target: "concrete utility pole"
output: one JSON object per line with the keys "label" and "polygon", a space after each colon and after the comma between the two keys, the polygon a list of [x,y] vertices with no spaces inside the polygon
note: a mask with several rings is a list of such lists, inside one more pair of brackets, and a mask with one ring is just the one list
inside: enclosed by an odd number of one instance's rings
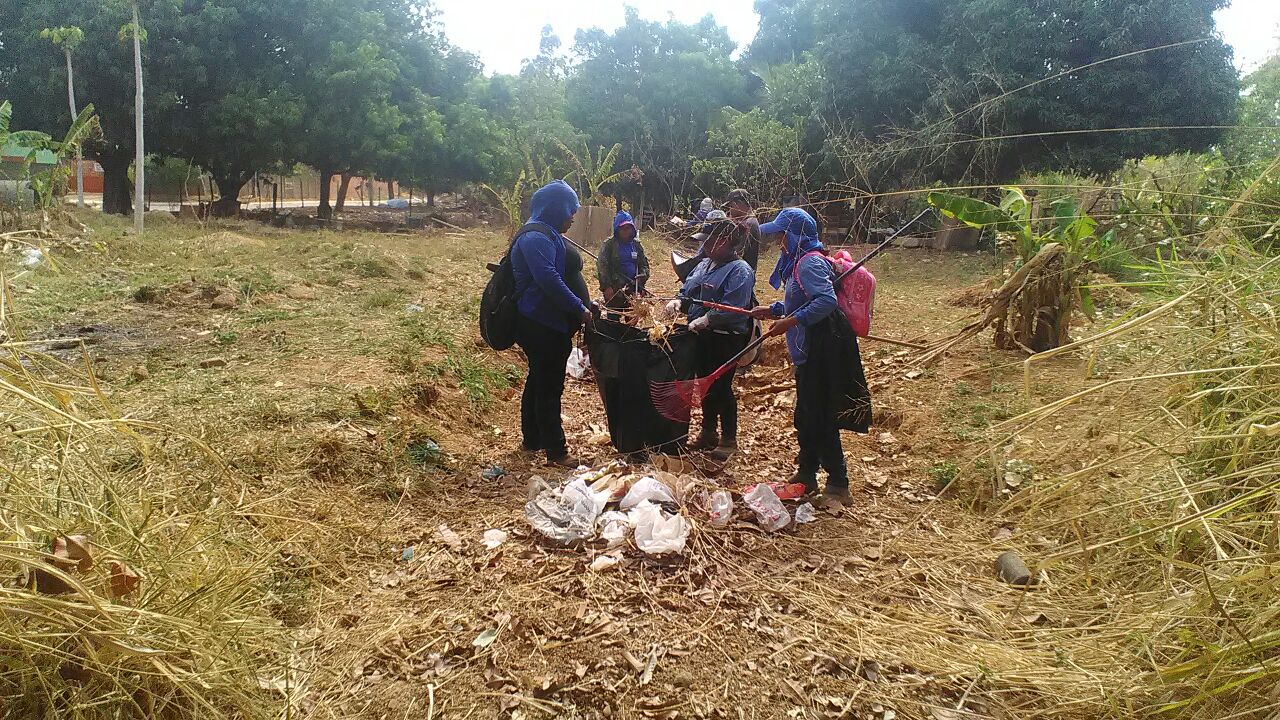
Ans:
{"label": "concrete utility pole", "polygon": [[134,60],[135,70],[135,185],[134,209],[135,231],[140,237],[144,231],[144,219],[146,198],[145,193],[145,161],[143,99],[144,95],[141,46],[142,27],[140,21],[139,0],[132,0]]}

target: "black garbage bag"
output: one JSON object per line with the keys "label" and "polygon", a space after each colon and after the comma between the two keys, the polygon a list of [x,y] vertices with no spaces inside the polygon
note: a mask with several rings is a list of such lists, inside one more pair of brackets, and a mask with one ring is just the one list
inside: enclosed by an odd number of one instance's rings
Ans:
{"label": "black garbage bag", "polygon": [[831,316],[809,328],[807,333],[809,362],[823,362],[822,376],[828,389],[828,400],[837,425],[840,429],[865,434],[869,432],[872,419],[872,402],[862,363],[856,334],[838,308]]}
{"label": "black garbage bag", "polygon": [[646,332],[616,321],[599,319],[586,332],[590,358],[605,409],[612,445],[621,453],[631,453],[645,450],[670,453],[678,450],[688,434],[688,423],[673,422],[661,416],[654,408],[650,393],[650,383],[693,379],[696,375],[695,334],[682,330],[668,337],[670,349],[650,343]]}

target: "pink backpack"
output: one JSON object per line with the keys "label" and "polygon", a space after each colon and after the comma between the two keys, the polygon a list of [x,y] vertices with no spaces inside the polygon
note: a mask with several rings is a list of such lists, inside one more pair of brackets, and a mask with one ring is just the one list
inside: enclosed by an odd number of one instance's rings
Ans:
{"label": "pink backpack", "polygon": [[[874,301],[876,282],[874,275],[863,266],[845,278],[836,288],[837,304],[857,336],[868,337],[874,312]],[[830,263],[836,276],[840,276],[854,266],[855,262],[847,251],[841,250],[831,257],[818,251],[810,252],[801,258],[816,255],[823,257]],[[799,259],[793,269],[795,280],[803,288],[799,278]]]}

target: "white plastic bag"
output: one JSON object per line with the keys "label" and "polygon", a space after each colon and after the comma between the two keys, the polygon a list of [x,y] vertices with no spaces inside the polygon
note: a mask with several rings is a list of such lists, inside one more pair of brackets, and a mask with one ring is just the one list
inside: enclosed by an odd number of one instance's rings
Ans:
{"label": "white plastic bag", "polygon": [[628,516],[634,529],[636,545],[644,553],[654,555],[683,552],[689,532],[689,526],[682,515],[668,515],[657,505],[646,501],[635,507]]}
{"label": "white plastic bag", "polygon": [[675,498],[670,488],[652,477],[646,476],[635,482],[620,502],[620,507],[624,510],[629,510],[636,507],[645,501],[649,501],[658,504],[665,502],[674,502]]}
{"label": "white plastic bag", "polygon": [[531,480],[531,493],[535,496],[525,505],[525,515],[532,528],[544,536],[558,543],[565,544],[586,540],[595,536],[596,522],[608,500],[608,493],[593,493],[582,478],[577,478],[561,490],[548,489],[540,480],[535,483]]}
{"label": "white plastic bag", "polygon": [[575,347],[572,351],[568,359],[566,367],[566,374],[575,379],[582,380],[586,378],[590,368],[590,363],[588,355],[581,349]]}
{"label": "white plastic bag", "polygon": [[791,517],[773,489],[765,483],[759,483],[750,493],[744,496],[744,501],[757,515],[758,524],[768,532],[775,532],[788,526],[791,521]]}
{"label": "white plastic bag", "polygon": [[717,527],[725,527],[730,521],[733,514],[733,501],[729,492],[724,490],[718,490],[710,494],[707,504],[711,525]]}
{"label": "white plastic bag", "polygon": [[579,478],[570,482],[562,491],[563,495],[569,502],[575,514],[592,523],[600,516],[610,497],[611,491],[593,492],[584,479]]}
{"label": "white plastic bag", "polygon": [[508,539],[508,533],[499,529],[491,529],[483,532],[483,543],[487,549],[491,550],[495,549],[505,543]]}
{"label": "white plastic bag", "polygon": [[816,514],[814,506],[810,503],[805,503],[796,508],[794,519],[797,524],[806,524],[816,521]]}
{"label": "white plastic bag", "polygon": [[600,519],[603,524],[603,529],[599,537],[607,543],[607,548],[611,550],[620,546],[624,543],[630,527],[627,515],[616,511],[611,511],[603,514]]}

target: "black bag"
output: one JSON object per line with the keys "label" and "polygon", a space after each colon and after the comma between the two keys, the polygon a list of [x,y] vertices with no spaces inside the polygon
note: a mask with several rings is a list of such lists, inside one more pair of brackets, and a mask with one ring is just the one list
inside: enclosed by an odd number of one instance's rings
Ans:
{"label": "black bag", "polygon": [[519,321],[514,273],[512,268],[511,251],[516,241],[527,232],[538,231],[554,235],[554,231],[547,225],[539,222],[530,222],[522,227],[511,240],[507,252],[498,263],[488,263],[488,269],[493,273],[482,294],[479,312],[479,326],[482,339],[491,348],[498,351],[505,350],[514,345]]}
{"label": "black bag", "polygon": [[821,364],[819,374],[828,390],[827,401],[831,403],[831,413],[839,429],[868,434],[872,421],[872,400],[860,356],[857,335],[838,307],[831,315],[807,329],[809,363]]}
{"label": "black bag", "polygon": [[667,338],[669,349],[652,345],[645,331],[614,321],[600,318],[585,333],[592,365],[603,404],[612,444],[621,454],[644,450],[675,453],[688,434],[688,423],[673,422],[664,417],[653,407],[650,383],[693,379],[697,374],[697,338],[695,333],[680,330]]}

